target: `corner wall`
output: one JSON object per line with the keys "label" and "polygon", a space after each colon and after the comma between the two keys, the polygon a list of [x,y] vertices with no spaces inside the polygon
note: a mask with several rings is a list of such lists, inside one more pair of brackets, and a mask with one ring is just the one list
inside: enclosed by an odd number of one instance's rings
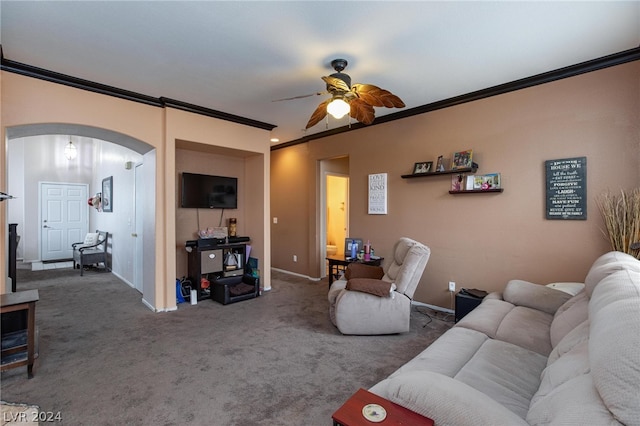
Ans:
{"label": "corner wall", "polygon": [[[637,187],[640,183],[640,61],[626,64],[408,118],[331,136],[272,152],[272,215],[286,219],[271,225],[274,243],[273,266],[318,278],[324,264],[316,236],[319,232],[318,161],[340,155],[348,155],[350,168],[350,235],[371,240],[377,254],[388,257],[393,244],[401,235],[425,242],[433,251],[414,298],[421,302],[451,308],[451,298],[447,288],[448,281],[455,281],[458,287],[502,290],[509,279],[518,278],[540,283],[555,281],[582,281],[595,258],[610,249],[601,231],[603,224],[595,202],[596,195],[608,190]],[[546,220],[544,162],[549,159],[587,156],[587,221]],[[474,161],[480,164],[478,174],[501,172],[504,190],[501,194],[449,195],[451,175],[402,180],[401,175],[411,173],[415,161],[435,161],[440,154],[450,159],[453,152],[474,149]],[[374,173],[388,173],[388,215],[367,215],[367,176]],[[288,263],[294,251],[311,247],[307,257],[294,264]]]}

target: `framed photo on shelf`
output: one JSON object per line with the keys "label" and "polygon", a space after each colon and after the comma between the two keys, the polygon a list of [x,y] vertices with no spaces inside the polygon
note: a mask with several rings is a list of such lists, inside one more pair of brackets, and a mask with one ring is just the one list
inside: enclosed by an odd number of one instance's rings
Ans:
{"label": "framed photo on shelf", "polygon": [[440,155],[437,159],[436,168],[435,172],[441,172],[445,171],[444,166],[444,159],[442,155]]}
{"label": "framed photo on shelf", "polygon": [[102,212],[113,212],[113,176],[102,179],[102,198],[101,202],[102,206]]}
{"label": "framed photo on shelf", "polygon": [[501,188],[501,177],[500,173],[489,173],[491,174],[486,174],[485,173],[483,181],[484,180],[483,184],[485,187],[481,189],[497,189]]}
{"label": "framed photo on shelf", "polygon": [[464,184],[464,175],[462,174],[453,174],[452,176],[451,187],[451,191],[460,191],[465,189]]}
{"label": "framed photo on shelf", "polygon": [[473,150],[467,150],[454,153],[452,163],[452,167],[451,165],[452,170],[468,168],[471,168],[473,164]]}
{"label": "framed photo on shelf", "polygon": [[432,161],[429,161],[425,162],[415,162],[413,170],[413,174],[417,174],[428,173],[432,171],[432,167],[433,163]]}

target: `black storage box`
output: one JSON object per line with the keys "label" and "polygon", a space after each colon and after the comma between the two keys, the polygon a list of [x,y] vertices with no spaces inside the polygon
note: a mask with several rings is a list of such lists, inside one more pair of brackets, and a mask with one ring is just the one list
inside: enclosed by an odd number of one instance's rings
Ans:
{"label": "black storage box", "polygon": [[212,299],[224,305],[254,298],[259,296],[259,278],[245,274],[240,276],[233,276],[216,278],[211,283],[211,294]]}

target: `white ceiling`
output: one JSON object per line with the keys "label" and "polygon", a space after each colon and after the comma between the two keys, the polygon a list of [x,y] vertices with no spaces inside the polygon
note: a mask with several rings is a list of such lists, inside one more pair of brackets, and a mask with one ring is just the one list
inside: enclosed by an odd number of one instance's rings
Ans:
{"label": "white ceiling", "polygon": [[[353,82],[373,84],[393,92],[412,108],[640,46],[640,2],[602,1],[574,2],[470,1],[385,1],[286,1],[115,2],[87,1],[4,1],[0,2],[0,41],[6,59],[155,97],[165,97],[276,125],[272,133],[283,142],[305,137],[304,127],[313,111],[325,95],[277,103],[271,100],[324,91],[325,86],[320,77],[331,74],[330,61],[340,57],[350,61],[346,70]],[[318,133],[327,129],[324,121],[309,129],[306,134]],[[347,125],[346,119],[329,121],[329,129]],[[395,109],[376,108],[377,117],[399,111]]]}

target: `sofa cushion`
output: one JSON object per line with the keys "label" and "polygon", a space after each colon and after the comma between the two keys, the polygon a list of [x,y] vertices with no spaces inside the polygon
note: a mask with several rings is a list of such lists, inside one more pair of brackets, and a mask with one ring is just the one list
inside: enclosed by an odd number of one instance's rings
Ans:
{"label": "sofa cushion", "polygon": [[484,333],[489,337],[511,343],[546,356],[552,349],[549,330],[553,319],[551,314],[528,307],[516,306],[510,303],[495,299],[487,299],[457,323],[456,327],[469,328]]}
{"label": "sofa cushion", "polygon": [[550,339],[552,347],[555,347],[559,341],[563,339],[565,335],[588,318],[588,306],[589,300],[586,292],[582,291],[570,299],[557,310],[552,321],[550,329]]}
{"label": "sofa cushion", "polygon": [[[446,332],[422,352],[393,373],[389,378],[406,377],[423,372],[431,372],[454,378],[487,395],[523,419],[528,409],[530,400],[538,388],[541,373],[546,365],[546,357],[539,354],[506,342],[490,339],[484,333],[461,327],[454,327]],[[382,392],[382,385],[376,385],[370,390],[375,393]],[[423,383],[428,387],[431,383]]]}
{"label": "sofa cushion", "polygon": [[638,388],[640,377],[640,272],[630,269],[616,272],[605,277],[594,289],[589,306],[590,327],[589,346],[590,365],[594,384],[606,407],[612,412],[616,419],[625,424],[640,424],[640,395]]}
{"label": "sofa cushion", "polygon": [[540,354],[510,343],[498,340],[488,339],[454,378],[486,394],[519,416],[524,419],[527,413],[531,399],[539,387],[541,374],[546,365],[546,356]]}
{"label": "sofa cushion", "polygon": [[485,298],[480,304],[457,323],[455,327],[462,327],[467,328],[481,332],[492,338],[495,338],[498,328],[505,317],[514,307],[514,305],[499,299],[489,298]]}
{"label": "sofa cushion", "polygon": [[601,256],[594,262],[585,279],[585,290],[590,298],[594,289],[606,276],[607,276],[618,271],[630,269],[640,273],[640,263],[637,259],[630,255],[619,251],[611,251]]}
{"label": "sofa cushion", "polygon": [[565,335],[555,347],[549,355],[547,365],[549,365],[566,353],[570,351],[576,346],[588,340],[589,336],[589,320],[586,320],[577,326]]}
{"label": "sofa cushion", "polygon": [[453,378],[475,354],[488,338],[485,334],[477,331],[458,327],[454,327],[446,332],[419,354],[398,369],[390,377],[406,372],[425,371],[433,371]]}
{"label": "sofa cushion", "polygon": [[552,363],[548,364],[542,373],[540,387],[531,401],[531,405],[535,404],[537,400],[544,398],[558,387],[570,380],[590,372],[590,368],[588,350],[588,340],[585,340],[581,343],[576,345]]}
{"label": "sofa cushion", "polygon": [[572,297],[570,294],[553,288],[521,280],[510,280],[507,284],[503,292],[503,299],[508,302],[518,306],[523,306],[549,313],[554,314],[559,307]]}
{"label": "sofa cushion", "polygon": [[459,381],[435,372],[425,371],[409,372],[383,380],[370,389],[371,392],[433,420],[437,426],[467,426],[492,425],[527,426],[526,422],[517,415],[500,404],[484,393],[473,388]]}
{"label": "sofa cushion", "polygon": [[605,405],[599,395],[594,384],[591,374],[584,374],[571,379],[555,388],[548,394],[540,398],[535,397],[529,409],[526,419],[530,425],[608,425],[619,424]]}

